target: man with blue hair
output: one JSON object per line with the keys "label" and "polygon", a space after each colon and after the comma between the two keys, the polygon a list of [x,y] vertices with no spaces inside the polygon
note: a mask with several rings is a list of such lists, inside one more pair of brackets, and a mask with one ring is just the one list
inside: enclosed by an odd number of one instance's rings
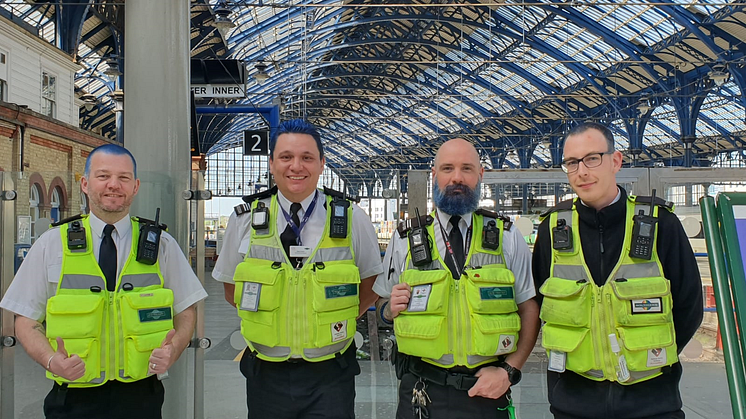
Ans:
{"label": "man with blue hair", "polygon": [[354,376],[360,373],[353,339],[356,329],[356,319],[378,299],[372,288],[373,282],[382,269],[376,234],[369,218],[347,195],[327,188],[317,190],[318,180],[324,169],[325,161],[320,135],[314,126],[303,120],[291,120],[281,124],[274,134],[270,146],[269,165],[276,187],[244,198],[245,203],[236,207],[229,220],[220,256],[213,271],[213,278],[224,283],[225,299],[236,308],[241,321],[241,332],[248,346],[241,359],[240,369],[246,380],[248,418],[302,419],[307,418],[354,419]]}
{"label": "man with blue hair", "polygon": [[36,240],[18,271],[0,306],[16,314],[16,334],[28,355],[47,370],[47,377],[55,381],[44,401],[45,418],[64,419],[95,418],[117,419],[134,418],[160,419],[165,390],[159,379],[179,357],[191,339],[196,316],[193,305],[207,296],[176,241],[164,231],[165,227],[148,220],[129,216],[129,208],[139,189],[135,159],[129,151],[117,145],[107,144],[94,149],[88,156],[80,187],[88,197],[91,213],[62,220]]}
{"label": "man with blue hair", "polygon": [[382,297],[391,299],[380,307],[383,319],[394,324],[398,348],[395,358],[397,376],[400,380],[397,419],[427,417],[431,419],[478,418],[514,418],[509,388],[520,381],[522,368],[535,344],[538,332],[538,308],[531,280],[531,254],[522,236],[506,217],[478,208],[484,170],[475,147],[466,140],[458,138],[445,142],[437,152],[432,170],[432,188],[436,211],[400,224],[387,249],[383,264],[388,269],[378,277],[373,290]]}

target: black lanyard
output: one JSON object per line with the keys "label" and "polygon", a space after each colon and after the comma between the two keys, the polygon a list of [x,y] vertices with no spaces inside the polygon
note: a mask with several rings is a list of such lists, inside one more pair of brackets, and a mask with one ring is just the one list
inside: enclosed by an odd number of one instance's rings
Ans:
{"label": "black lanyard", "polygon": [[[445,233],[445,230],[439,218],[438,210],[436,209],[435,213],[437,218],[441,233],[449,255],[458,271],[458,278],[455,279],[460,279],[463,273],[465,267],[460,265],[456,260],[452,247]],[[467,231],[467,234],[465,240],[464,257],[466,261],[466,259],[470,249],[471,236],[472,236],[473,219]],[[452,226],[452,228],[460,228],[457,224],[456,226]]]}

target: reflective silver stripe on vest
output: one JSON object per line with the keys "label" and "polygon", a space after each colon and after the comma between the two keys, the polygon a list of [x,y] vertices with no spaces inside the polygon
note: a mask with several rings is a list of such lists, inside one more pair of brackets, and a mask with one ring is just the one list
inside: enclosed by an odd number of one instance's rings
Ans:
{"label": "reflective silver stripe on vest", "polygon": [[103,278],[95,275],[73,274],[64,274],[61,280],[62,282],[60,286],[61,289],[89,289],[94,286],[101,288],[105,288],[105,284]]}
{"label": "reflective silver stripe on vest", "polygon": [[553,276],[566,279],[578,280],[582,279],[589,280],[586,274],[584,267],[575,265],[566,265],[554,264],[553,271]]}
{"label": "reflective silver stripe on vest", "polygon": [[280,262],[284,262],[286,259],[284,249],[267,246],[260,245],[256,245],[252,244],[249,251],[249,257],[259,259]]}
{"label": "reflective silver stripe on vest", "polygon": [[316,252],[312,262],[316,262],[320,261],[325,262],[347,260],[352,260],[352,253],[349,247],[335,247],[331,248],[319,248]]}
{"label": "reflective silver stripe on vest", "polygon": [[141,287],[145,287],[153,285],[161,285],[161,280],[158,274],[152,273],[147,273],[143,274],[133,274],[123,275],[121,279],[119,289],[122,289],[123,284],[130,284],[136,288]]}
{"label": "reflective silver stripe on vest", "polygon": [[630,375],[630,381],[635,381],[646,378],[647,377],[658,374],[662,371],[659,367],[658,369],[643,371],[629,371]]}
{"label": "reflective silver stripe on vest", "polygon": [[629,279],[634,278],[663,277],[663,273],[659,269],[657,262],[647,262],[645,263],[638,263],[622,265],[614,276],[615,278],[625,278]]}
{"label": "reflective silver stripe on vest", "polygon": [[282,346],[271,347],[253,342],[251,342],[252,345],[259,353],[268,357],[281,358],[285,358],[289,356],[291,352],[290,347]]}
{"label": "reflective silver stripe on vest", "polygon": [[448,269],[441,264],[439,260],[434,260],[430,263],[427,265],[420,267],[416,267],[412,264],[411,259],[412,258],[408,258],[410,259],[407,268],[407,270],[441,270]]}
{"label": "reflective silver stripe on vest", "polygon": [[470,267],[483,267],[489,265],[504,264],[504,261],[502,255],[498,255],[486,253],[474,253],[471,257],[469,263]]}
{"label": "reflective silver stripe on vest", "polygon": [[88,384],[100,384],[104,382],[105,380],[105,371],[102,371],[99,377],[96,378],[85,383]]}
{"label": "reflective silver stripe on vest", "polygon": [[[495,356],[488,356],[469,355],[467,358],[467,362],[469,365],[473,365],[487,362],[488,361],[493,361],[499,359]],[[441,358],[437,359],[430,359],[434,362],[446,366],[452,365],[454,362],[454,354],[444,354]]]}
{"label": "reflective silver stripe on vest", "polygon": [[307,348],[303,350],[305,356],[311,359],[323,357],[332,354],[342,351],[350,342],[351,338],[343,341],[327,346],[320,348]]}

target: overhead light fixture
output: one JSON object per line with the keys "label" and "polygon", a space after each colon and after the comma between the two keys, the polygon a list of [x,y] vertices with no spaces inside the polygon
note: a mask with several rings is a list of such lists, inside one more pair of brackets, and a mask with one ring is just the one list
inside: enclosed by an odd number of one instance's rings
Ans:
{"label": "overhead light fixture", "polygon": [[713,81],[715,85],[719,87],[725,84],[729,78],[730,74],[728,71],[726,64],[718,63],[713,65],[711,70],[709,74],[709,78]]}
{"label": "overhead light fixture", "polygon": [[119,64],[118,59],[114,57],[106,58],[106,62],[107,68],[102,72],[111,82],[116,82],[117,78],[122,75],[122,73],[119,68]]}
{"label": "overhead light fixture", "polygon": [[637,105],[637,108],[641,115],[645,115],[651,108],[651,107],[648,100],[646,99],[640,99],[640,100]]}
{"label": "overhead light fixture", "polygon": [[237,26],[230,17],[232,10],[227,8],[221,3],[214,11],[214,22],[210,24],[218,29],[223,38],[227,40],[227,33],[233,28]]}
{"label": "overhead light fixture", "polygon": [[254,76],[258,84],[262,84],[263,83],[269,78],[269,73],[268,75],[267,70],[268,66],[262,62],[258,62],[255,66],[256,71],[258,72]]}
{"label": "overhead light fixture", "polygon": [[86,111],[90,112],[94,107],[96,107],[98,100],[96,96],[91,93],[85,93],[79,98],[84,102],[84,106],[86,110]]}

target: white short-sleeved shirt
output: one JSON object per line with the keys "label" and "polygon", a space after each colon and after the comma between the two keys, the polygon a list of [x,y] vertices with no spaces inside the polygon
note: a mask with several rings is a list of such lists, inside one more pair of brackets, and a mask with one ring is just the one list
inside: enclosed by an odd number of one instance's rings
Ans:
{"label": "white short-sleeved shirt", "polygon": [[[45,317],[47,300],[55,295],[61,274],[63,253],[59,226],[42,234],[29,251],[4,297],[0,303],[0,307],[33,320],[41,321]],[[172,290],[174,294],[174,312],[178,314],[195,303],[207,297],[207,293],[193,271],[176,240],[164,231],[161,235],[158,260],[164,281],[164,287]],[[117,278],[130,254],[132,239],[132,226],[129,215],[116,222],[112,236],[117,248]],[[98,261],[100,244],[106,223],[91,213],[89,219],[92,231],[92,243],[94,256]]]}
{"label": "white short-sleeved shirt", "polygon": [[[217,261],[212,273],[213,278],[221,282],[234,283],[233,278],[235,270],[238,264],[243,261],[251,240],[251,214],[247,213],[237,216],[234,211],[230,217],[223,240],[223,244]],[[367,214],[355,204],[353,204],[352,235],[352,241],[355,263],[362,279],[377,275],[382,272],[381,258],[375,230]],[[325,207],[326,195],[320,191],[316,191],[318,198],[315,206],[300,236],[303,246],[316,248],[324,231],[327,220],[327,212]],[[302,209],[298,211],[298,217],[302,220],[315,195],[313,194],[300,202]],[[288,223],[283,214],[276,214],[276,227],[278,232],[284,231]],[[279,204],[289,213],[291,202],[278,191],[277,195]]]}
{"label": "white short-sleeved shirt", "polygon": [[[533,284],[531,266],[531,253],[524,239],[517,228],[513,227],[510,231],[504,230],[502,240],[502,250],[507,268],[513,272],[515,279],[515,300],[517,304],[527,301],[535,296],[535,289]],[[394,232],[383,261],[383,265],[386,270],[377,278],[373,288],[374,292],[384,298],[390,298],[392,287],[399,283],[399,277],[404,270],[408,251],[407,237],[401,238],[398,232]],[[439,254],[444,257],[447,253],[445,242],[441,233],[439,220],[444,223],[445,237],[449,235],[452,226],[449,221],[451,216],[438,209],[438,215],[434,222],[434,238]],[[466,237],[472,221],[472,212],[462,216],[459,225],[463,237]]]}

